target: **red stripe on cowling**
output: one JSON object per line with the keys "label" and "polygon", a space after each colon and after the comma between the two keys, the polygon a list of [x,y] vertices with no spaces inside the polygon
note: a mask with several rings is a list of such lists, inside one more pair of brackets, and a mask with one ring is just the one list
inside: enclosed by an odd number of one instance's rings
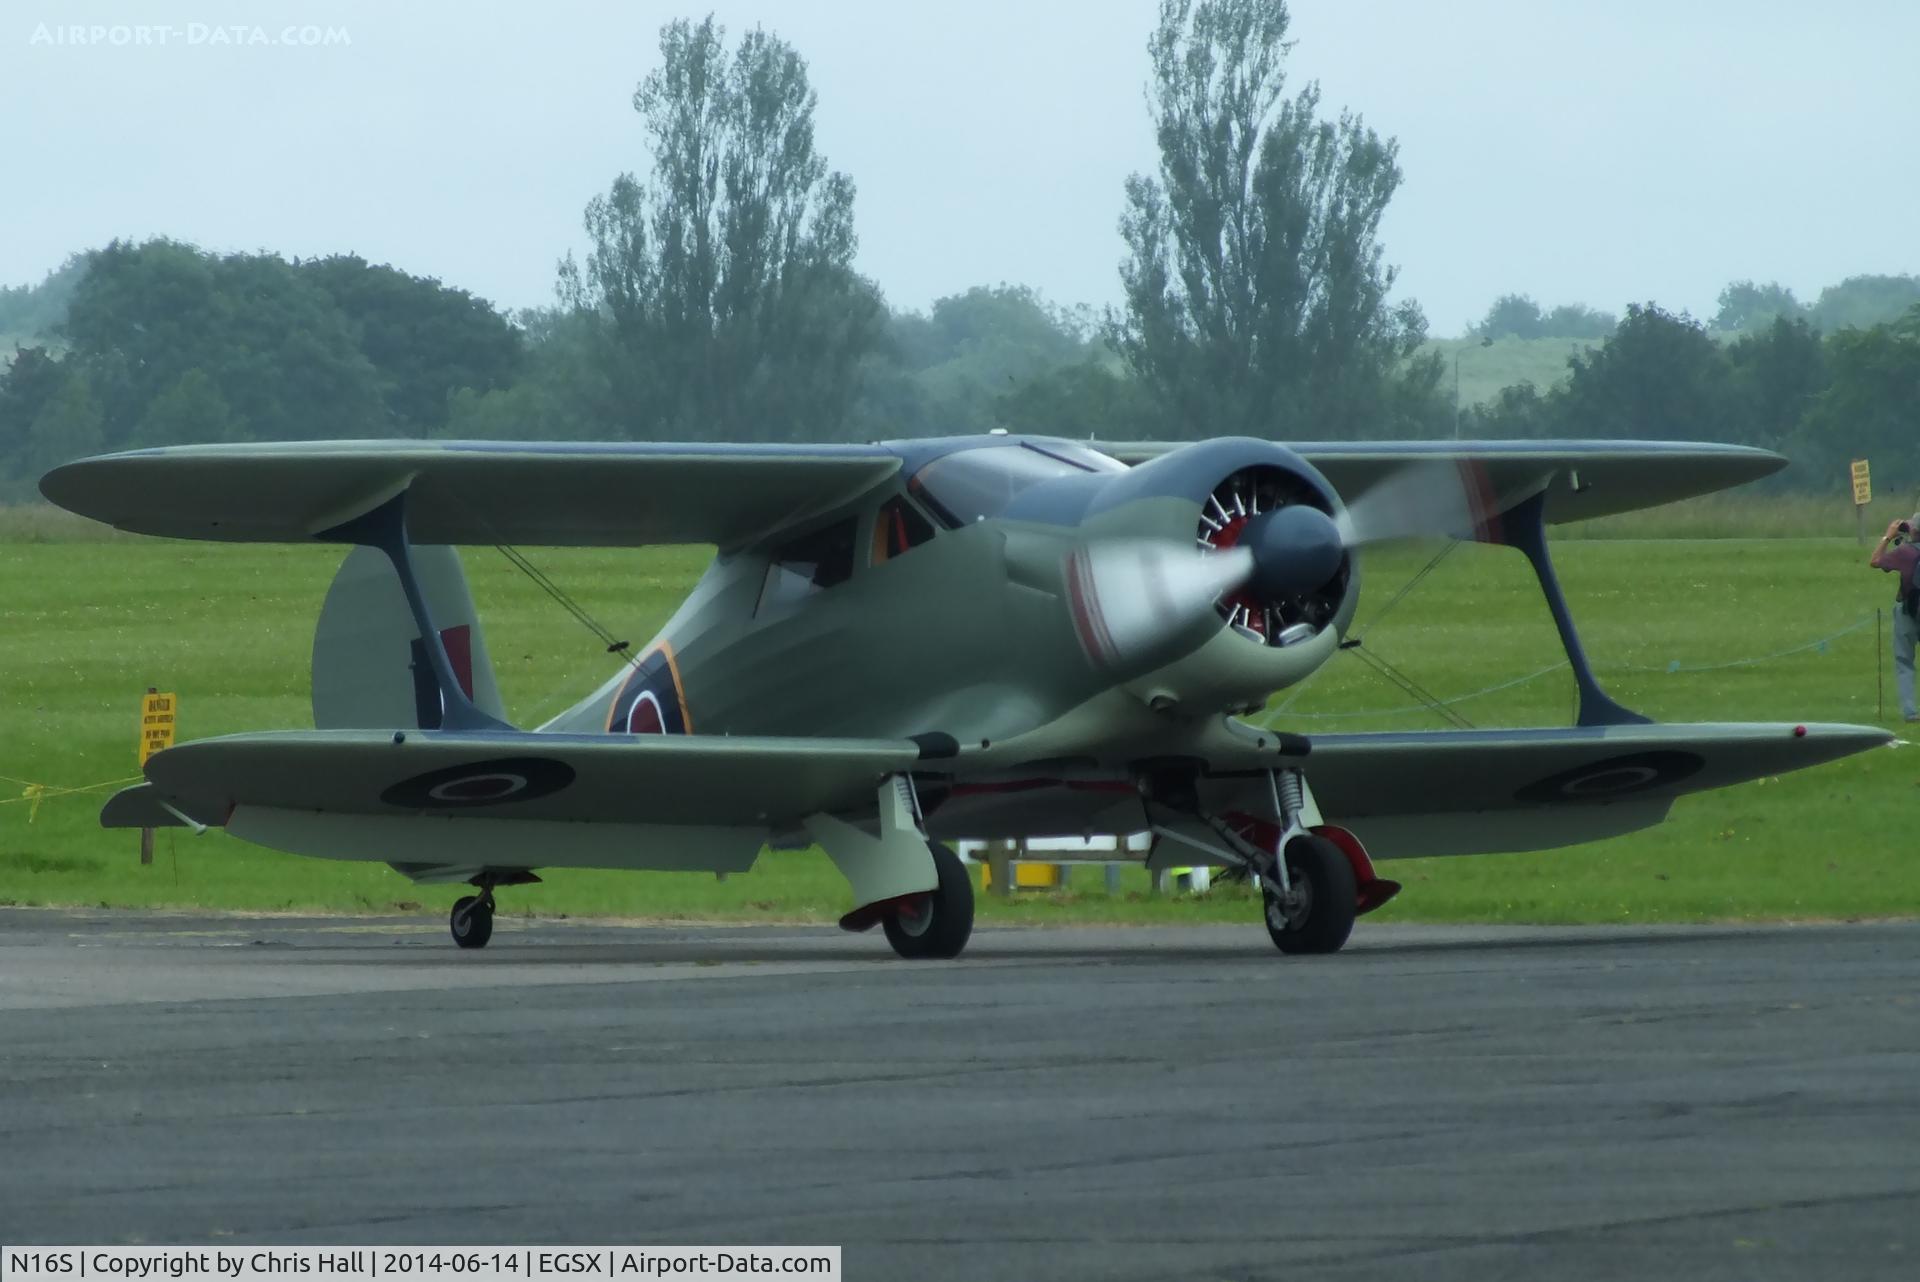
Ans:
{"label": "red stripe on cowling", "polygon": [[1104,663],[1111,662],[1114,656],[1112,639],[1105,626],[1091,582],[1091,576],[1085,551],[1073,553],[1068,559],[1067,574],[1070,604],[1076,629],[1084,649],[1091,658]]}

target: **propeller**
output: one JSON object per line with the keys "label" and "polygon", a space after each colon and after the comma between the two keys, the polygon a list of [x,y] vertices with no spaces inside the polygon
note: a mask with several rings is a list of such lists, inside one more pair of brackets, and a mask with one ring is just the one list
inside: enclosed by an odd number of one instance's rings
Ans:
{"label": "propeller", "polygon": [[1486,533],[1496,507],[1482,471],[1471,463],[1449,459],[1428,459],[1403,465],[1348,503],[1336,520],[1342,545],[1349,548],[1402,539],[1426,537],[1474,538]]}
{"label": "propeller", "polygon": [[[1331,516],[1315,504],[1268,490],[1265,507],[1259,482],[1241,486],[1231,477],[1208,501],[1211,515],[1203,515],[1199,549],[1188,549],[1153,540],[1103,540],[1079,550],[1069,559],[1069,580],[1076,625],[1090,655],[1118,665],[1142,657],[1215,608],[1252,635],[1274,641],[1286,619],[1299,619],[1299,603],[1332,591],[1352,548],[1414,537],[1472,538],[1486,535],[1494,507],[1481,470],[1453,459],[1430,459],[1402,465]],[[1322,603],[1309,621],[1319,627],[1335,606]]]}
{"label": "propeller", "polygon": [[1218,598],[1247,580],[1257,567],[1255,550],[1242,546],[1209,553],[1155,540],[1101,540],[1073,552],[1067,560],[1068,590],[1075,626],[1088,653],[1109,664],[1124,664],[1146,655],[1194,619],[1207,615]]}

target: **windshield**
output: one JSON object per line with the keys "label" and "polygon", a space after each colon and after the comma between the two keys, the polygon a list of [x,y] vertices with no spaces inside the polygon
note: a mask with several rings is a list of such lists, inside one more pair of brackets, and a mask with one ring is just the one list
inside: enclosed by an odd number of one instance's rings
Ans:
{"label": "windshield", "polygon": [[1045,450],[1022,444],[966,449],[943,457],[921,468],[913,477],[908,488],[951,525],[958,527],[1002,513],[1020,493],[1039,483],[1062,476],[1082,475],[1096,469],[1092,464],[1068,460],[1064,455],[1080,452],[1073,447],[1048,446]]}

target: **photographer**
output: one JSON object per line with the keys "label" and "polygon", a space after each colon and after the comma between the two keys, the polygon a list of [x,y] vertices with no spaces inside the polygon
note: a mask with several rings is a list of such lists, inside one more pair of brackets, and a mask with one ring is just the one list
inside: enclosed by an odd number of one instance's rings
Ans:
{"label": "photographer", "polygon": [[1892,522],[1870,558],[1870,567],[1900,575],[1893,620],[1893,658],[1898,692],[1905,721],[1920,721],[1920,712],[1915,703],[1915,646],[1920,634],[1920,594],[1915,591],[1914,579],[1916,566],[1920,564],[1920,546],[1913,542],[1913,532],[1920,524],[1920,512],[1911,518]]}

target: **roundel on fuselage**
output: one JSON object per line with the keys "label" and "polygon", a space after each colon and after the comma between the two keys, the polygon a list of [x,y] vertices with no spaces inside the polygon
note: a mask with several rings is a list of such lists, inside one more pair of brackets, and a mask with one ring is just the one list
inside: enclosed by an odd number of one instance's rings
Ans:
{"label": "roundel on fuselage", "polygon": [[608,728],[613,733],[656,734],[685,734],[691,731],[676,666],[668,649],[660,648],[650,652],[638,663],[622,686],[610,710]]}

